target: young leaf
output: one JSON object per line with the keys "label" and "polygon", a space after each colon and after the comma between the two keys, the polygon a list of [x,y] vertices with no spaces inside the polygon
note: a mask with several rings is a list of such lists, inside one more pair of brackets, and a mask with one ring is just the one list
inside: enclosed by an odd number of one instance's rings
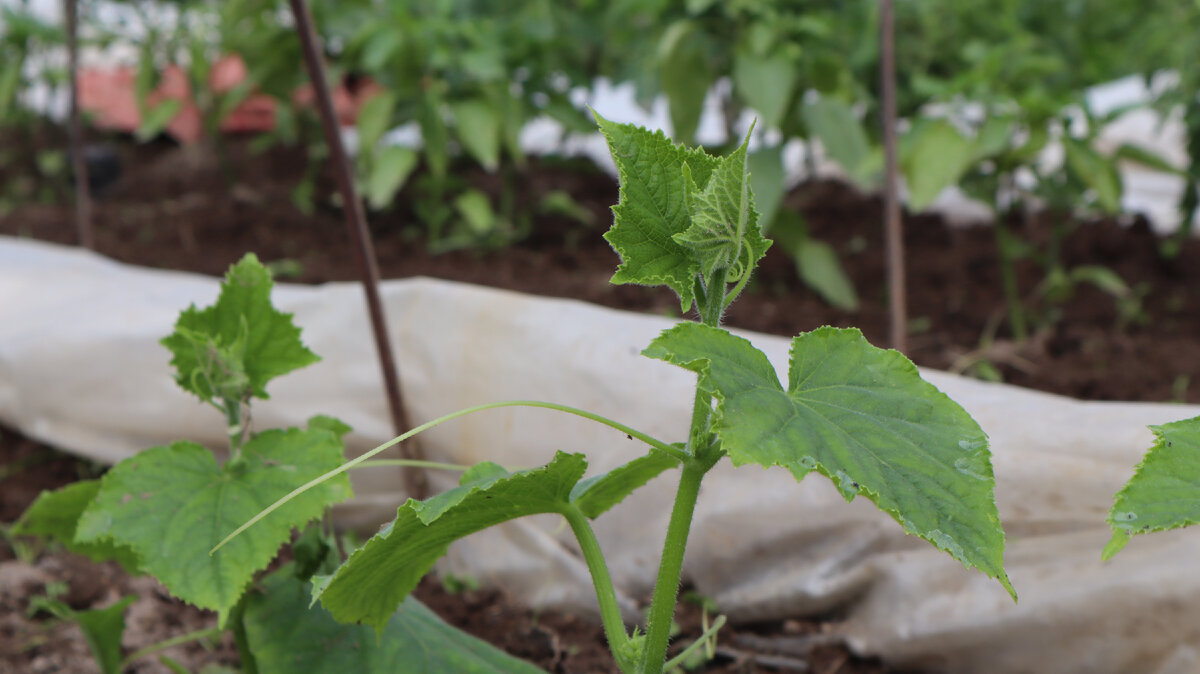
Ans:
{"label": "young leaf", "polygon": [[694,282],[700,268],[699,263],[685,246],[672,238],[689,227],[682,172],[683,165],[688,165],[694,183],[703,186],[719,161],[701,151],[675,145],[660,132],[651,132],[633,125],[612,123],[596,114],[596,118],[617,165],[620,181],[619,200],[614,209],[614,225],[604,236],[623,260],[611,280],[615,284],[668,285],[680,296],[681,311],[687,311],[693,303]]}
{"label": "young leaf", "polygon": [[397,97],[395,93],[390,91],[385,91],[373,96],[364,103],[358,117],[357,123],[359,150],[360,156],[369,156],[374,149],[375,145],[383,135],[393,124],[393,120],[397,103]]}
{"label": "young leaf", "polygon": [[299,337],[300,331],[293,323],[291,315],[277,311],[270,303],[270,292],[273,284],[268,271],[253,254],[248,254],[227,273],[216,304],[199,310],[194,305],[180,314],[174,333],[160,341],[173,353],[172,365],[177,369],[176,380],[181,387],[205,400],[231,393],[239,386],[245,394],[266,399],[265,385],[273,378],[318,361],[318,357],[302,344]]}
{"label": "young leaf", "polygon": [[340,622],[363,622],[382,632],[396,609],[453,541],[502,522],[533,514],[560,512],[568,506],[572,489],[586,470],[584,455],[559,452],[549,464],[540,468],[512,473],[502,472],[492,463],[466,477],[475,478],[459,487],[424,501],[410,500],[400,508],[396,518],[351,555],[332,576],[314,578],[313,596]]}
{"label": "young leaf", "polygon": [[957,184],[974,160],[975,146],[947,121],[938,119],[916,125],[906,136],[901,148],[901,166],[909,191],[909,205],[915,211],[924,210],[947,187]]}
{"label": "young leaf", "polygon": [[857,312],[859,305],[858,298],[853,283],[840,263],[836,252],[830,244],[806,236],[797,242],[793,249],[793,257],[798,274],[805,285],[816,292],[827,303],[844,311]]}
{"label": "young leaf", "polygon": [[73,613],[72,618],[79,626],[103,674],[120,674],[122,657],[121,644],[123,634],[126,627],[124,612],[138,597],[128,595],[109,607]]}
{"label": "young leaf", "polygon": [[663,451],[654,449],[646,455],[637,458],[606,473],[582,480],[575,485],[570,494],[570,501],[578,507],[589,519],[594,519],[622,501],[625,497],[663,472],[679,465],[679,460]]}
{"label": "young leaf", "polygon": [[688,212],[691,223],[686,230],[671,237],[677,242],[692,250],[706,279],[719,266],[730,270],[729,277],[736,280],[751,270],[763,256],[771,244],[761,236],[748,178],[746,153],[749,141],[749,132],[742,145],[729,155],[719,159],[702,190],[693,179],[690,167],[686,163],[682,168]]}
{"label": "young leaf", "polygon": [[657,48],[657,58],[662,89],[668,100],[673,136],[681,142],[690,142],[694,135],[703,110],[704,99],[715,78],[706,51],[708,47],[705,36],[696,22],[684,19],[674,23],[665,30]]}
{"label": "young leaf", "polygon": [[862,187],[870,187],[875,173],[879,171],[878,153],[873,151],[862,124],[857,118],[852,108],[847,104],[832,98],[822,98],[806,104],[802,107],[803,118],[811,133],[821,144],[826,154],[836,162],[856,184]]}
{"label": "young leaf", "polygon": [[1115,161],[1104,156],[1087,144],[1068,136],[1063,139],[1067,169],[1083,184],[1094,191],[1099,207],[1110,214],[1120,212],[1122,189],[1122,180]]}
{"label": "young leaf", "polygon": [[786,192],[786,175],[783,163],[783,144],[770,148],[761,148],[747,156],[747,167],[749,171],[752,192],[755,196],[755,205],[759,213],[760,230],[769,232]]}
{"label": "young leaf", "polygon": [[1124,547],[1132,535],[1179,528],[1200,522],[1200,417],[1150,427],[1155,436],[1155,441],[1135,470],[1134,475],[1116,496],[1107,520],[1113,531],[1112,539],[1103,550],[1102,558],[1107,561]]}
{"label": "young leaf", "polygon": [[295,578],[295,574],[286,566],[262,580],[262,592],[255,592],[247,598],[243,625],[259,674],[299,674],[331,672],[461,672],[467,674],[536,674],[541,670],[445,623],[435,614],[414,598],[408,597],[388,620],[379,639],[368,626],[339,624],[320,606],[311,607],[306,585]]}
{"label": "young leaf", "polygon": [[398,146],[389,146],[381,149],[374,155],[364,188],[367,200],[372,209],[380,210],[391,204],[396,193],[404,184],[415,168],[419,158],[417,153],[414,149]]}
{"label": "young leaf", "polygon": [[486,171],[493,172],[498,169],[501,142],[500,119],[497,111],[486,100],[474,99],[451,103],[450,108],[455,119],[455,132],[464,149],[483,166]]}
{"label": "young leaf", "polygon": [[758,54],[752,49],[742,49],[735,54],[732,74],[737,95],[759,113],[762,123],[769,129],[778,127],[782,120],[784,111],[792,95],[798,70],[795,63],[786,57],[777,54],[774,49],[771,54]]}
{"label": "young leaf", "polygon": [[243,463],[218,466],[210,450],[188,441],[150,449],[119,463],[103,477],[99,493],[80,518],[76,539],[79,543],[107,540],[133,548],[142,562],[141,568],[159,579],[174,595],[197,606],[219,611],[222,623],[254,575],[271,561],[279,547],[289,539],[292,529],[320,516],[324,508],[352,495],[348,478],[343,474],[309,490],[267,517],[256,529],[254,535],[236,538],[215,555],[208,553],[224,536],[296,487],[341,465],[343,458],[343,443],[320,417],[308,429],[270,430],[255,436],[243,446]]}
{"label": "young leaf", "polygon": [[686,322],[664,332],[643,353],[699,373],[701,387],[712,392],[718,401],[715,429],[734,464],[782,465],[800,479],[815,469],[832,480],[848,501],[861,493],[898,521],[907,533],[918,535],[969,567],[974,565],[1016,595],[1003,569],[1004,536],[993,497],[994,481],[986,435],[962,408],[920,377],[914,365],[899,352],[879,350],[866,342],[858,330],[825,327],[797,337],[792,342],[788,389],[782,387],[768,358],[744,339],[717,328]]}
{"label": "young leaf", "polygon": [[127,572],[136,573],[138,566],[137,557],[130,548],[103,541],[92,543],[75,542],[76,531],[79,519],[86,508],[94,499],[100,487],[100,480],[85,480],[73,483],[54,491],[43,491],[22,515],[11,531],[15,535],[27,535],[44,537],[61,543],[72,553],[82,555],[97,562],[116,560]]}

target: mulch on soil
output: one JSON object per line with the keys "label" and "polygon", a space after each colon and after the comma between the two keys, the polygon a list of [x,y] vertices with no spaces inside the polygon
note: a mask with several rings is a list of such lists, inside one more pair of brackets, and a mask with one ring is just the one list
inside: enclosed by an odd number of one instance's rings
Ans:
{"label": "mulch on soil", "polygon": [[[1143,296],[1141,322],[1125,325],[1112,297],[1092,287],[1080,286],[1065,305],[1041,308],[1060,314],[1025,344],[1014,344],[1004,324],[995,241],[990,227],[955,229],[934,216],[906,216],[909,308],[913,330],[907,355],[920,365],[958,371],[985,360],[1013,384],[1088,399],[1200,402],[1200,243],[1191,241],[1174,261],[1160,258],[1157,240],[1143,221],[1124,226],[1112,220],[1077,222],[1062,253],[1067,268],[1086,264],[1110,267]],[[319,179],[317,209],[307,216],[294,206],[290,194],[306,169],[302,150],[277,149],[257,156],[241,140],[182,148],[163,142],[139,145],[112,139],[124,167],[120,179],[99,195],[95,207],[97,252],[126,263],[219,275],[249,250],[267,262],[288,261],[296,276],[282,280],[306,283],[357,280],[354,256],[326,176]],[[535,215],[533,233],[518,245],[493,251],[458,251],[435,255],[425,250],[409,188],[400,195],[395,210],[370,215],[380,267],[385,279],[422,275],[584,300],[616,308],[673,315],[679,306],[670,290],[608,284],[618,259],[600,236],[610,222],[618,187],[610,177],[582,163],[534,159],[518,184],[517,203]],[[771,250],[750,286],[728,314],[728,325],[788,336],[826,324],[859,327],[873,344],[886,345],[888,325],[880,200],[833,182],[807,184],[789,194],[784,206],[802,213],[813,236],[835,247],[860,295],[861,309],[852,315],[829,308],[800,284],[791,260],[780,249]],[[29,598],[65,582],[71,604],[79,609],[107,605],[123,593],[139,593],[125,645],[132,650],[214,619],[170,599],[152,580],[128,578],[106,565],[81,573],[81,560],[50,551],[30,560],[15,560],[13,546],[3,545],[0,556],[0,672],[95,671],[78,631],[42,616],[24,617]],[[428,579],[417,595],[452,622],[554,672],[613,672],[600,629],[586,619],[549,612],[531,613],[492,588],[451,595]],[[724,629],[713,672],[794,671],[857,673],[889,671],[822,640],[820,623],[793,621]],[[0,521],[12,522],[40,490],[57,487],[101,470],[0,428]],[[0,234],[73,244],[75,227],[66,186],[57,185],[55,203],[23,206],[0,216]],[[563,190],[594,215],[590,226],[562,216],[536,214],[543,195]],[[237,661],[227,642],[210,649],[197,645],[169,653],[190,667]],[[1010,223],[1026,239],[1044,242],[1054,221],[1045,214]],[[1021,293],[1034,299],[1044,272],[1033,261],[1018,265]],[[495,197],[501,188],[497,178],[469,169],[460,177]],[[686,635],[700,634],[700,609],[683,602],[679,619]],[[0,167],[0,184],[31,168],[27,163]],[[165,632],[137,627],[139,619],[171,625]],[[150,659],[134,671],[167,671]]]}

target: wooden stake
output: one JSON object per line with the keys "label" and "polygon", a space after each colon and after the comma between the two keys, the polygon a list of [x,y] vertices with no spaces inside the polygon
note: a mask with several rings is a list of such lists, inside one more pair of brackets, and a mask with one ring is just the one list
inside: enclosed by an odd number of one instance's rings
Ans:
{"label": "wooden stake", "polygon": [[[379,273],[370,232],[367,226],[364,208],[355,186],[352,168],[342,143],[339,125],[329,88],[317,36],[309,10],[304,0],[289,0],[302,46],[306,65],[314,91],[342,202],[347,226],[352,239],[365,293],[395,435],[401,434],[410,427],[402,401],[398,378],[378,289]],[[428,485],[422,470],[410,468],[404,471],[405,489],[410,497],[420,500],[428,496]],[[400,446],[401,455],[409,459],[423,459],[422,454],[414,441],[410,440]]]}

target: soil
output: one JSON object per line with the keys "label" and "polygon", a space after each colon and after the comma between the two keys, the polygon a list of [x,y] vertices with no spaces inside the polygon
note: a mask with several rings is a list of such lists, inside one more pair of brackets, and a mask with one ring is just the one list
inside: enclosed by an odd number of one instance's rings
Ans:
{"label": "soil", "polygon": [[[906,354],[921,366],[992,375],[1018,385],[1087,399],[1200,402],[1200,315],[1200,242],[1188,241],[1179,257],[1168,261],[1159,254],[1159,242],[1144,221],[1072,220],[1037,214],[1007,220],[1023,239],[1045,244],[1056,225],[1070,230],[1060,253],[1065,268],[1099,264],[1116,272],[1136,293],[1122,303],[1093,286],[1079,285],[1062,304],[1051,304],[1038,294],[1045,270],[1033,259],[1017,264],[1018,287],[1036,316],[1030,340],[1013,341],[1004,312],[993,228],[954,228],[935,216],[905,216],[910,332]],[[355,257],[327,175],[318,176],[315,208],[307,214],[294,205],[291,194],[306,170],[303,150],[280,148],[256,155],[242,139],[182,148],[162,141],[138,146],[120,138],[107,139],[123,166],[121,176],[100,191],[95,204],[96,250],[121,262],[219,275],[248,250],[289,273],[288,282],[315,283],[357,279]],[[618,259],[600,236],[612,219],[608,208],[618,199],[615,181],[583,162],[532,160],[515,184],[517,204],[533,218],[532,232],[517,245],[487,251],[463,250],[434,254],[425,247],[413,187],[402,192],[394,210],[369,214],[383,278],[424,275],[582,300],[635,311],[677,315],[679,306],[670,290],[608,284]],[[127,614],[126,652],[213,623],[214,617],[174,601],[154,581],[127,578],[116,567],[91,564],[56,550],[8,540],[0,549],[0,672],[97,672],[78,629],[42,614],[26,615],[31,597],[54,593],[76,609],[104,606],[131,592],[140,597]],[[785,207],[801,213],[812,235],[836,249],[860,296],[861,308],[853,314],[829,308],[799,282],[793,262],[776,247],[727,317],[728,325],[788,336],[825,324],[860,327],[871,342],[886,346],[888,323],[880,200],[833,181],[804,184],[787,196]],[[449,621],[553,672],[613,672],[599,627],[586,619],[549,612],[532,613],[495,588],[449,594],[435,581],[423,583],[418,595]],[[892,671],[826,640],[821,622],[791,620],[724,628],[716,658],[703,672],[804,671],[839,674]],[[0,522],[13,522],[39,492],[104,470],[0,428]],[[75,230],[67,185],[49,182],[39,187],[49,203],[26,203],[0,216],[0,234],[74,244]],[[207,664],[237,664],[231,642],[176,647],[166,653],[194,671]],[[545,194],[566,192],[589,214],[591,224],[540,210]],[[458,177],[498,199],[503,180],[466,168]],[[699,635],[700,609],[684,601],[679,619],[685,635]],[[17,176],[33,175],[33,164],[14,161],[0,167],[0,188]],[[130,671],[168,671],[149,657]],[[22,147],[59,142],[53,137],[21,138]]]}

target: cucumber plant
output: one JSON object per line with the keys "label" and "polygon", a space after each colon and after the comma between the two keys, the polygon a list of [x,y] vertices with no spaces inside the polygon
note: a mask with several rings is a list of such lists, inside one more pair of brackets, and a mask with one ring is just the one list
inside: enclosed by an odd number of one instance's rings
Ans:
{"label": "cucumber plant", "polygon": [[[612,282],[669,286],[678,295],[682,310],[693,309],[699,321],[682,321],[653,340],[642,354],[697,373],[691,422],[676,442],[666,442],[604,417],[553,403],[508,400],[462,410],[424,424],[301,487],[250,520],[213,551],[217,558],[247,529],[391,445],[428,428],[477,410],[506,406],[536,406],[581,415],[620,430],[647,444],[647,453],[607,473],[587,478],[584,454],[559,452],[544,466],[515,472],[486,461],[467,470],[458,487],[423,501],[408,500],[394,519],[330,574],[315,576],[313,595],[338,621],[364,623],[380,630],[453,540],[511,519],[541,513],[560,514],[574,533],[592,577],[604,630],[617,665],[624,672],[659,673],[683,661],[688,652],[667,660],[672,621],[690,526],[703,477],[726,456],[736,465],[780,466],[800,479],[815,471],[833,481],[847,502],[862,494],[895,519],[907,533],[921,537],[967,566],[978,568],[1016,596],[1003,567],[1004,537],[994,499],[994,479],[986,434],[962,408],[920,377],[916,367],[900,353],[871,347],[858,330],[823,327],[793,339],[787,383],[781,383],[767,356],[745,339],[720,328],[722,315],[744,286],[771,243],[761,235],[747,169],[746,142],[723,158],[674,144],[662,134],[597,118],[619,170],[620,193],[607,239],[622,259]],[[678,471],[677,488],[645,627],[625,628],[602,550],[589,522],[668,469]]]}
{"label": "cucumber plant", "polygon": [[[122,672],[132,661],[171,644],[233,632],[244,672],[392,672],[406,665],[425,671],[533,672],[537,669],[445,624],[413,598],[406,601],[375,625],[388,639],[380,645],[371,629],[338,624],[324,609],[308,607],[305,584],[316,571],[333,571],[342,559],[327,516],[328,507],[353,495],[348,476],[341,474],[275,511],[254,534],[233,542],[217,557],[207,553],[230,530],[299,485],[338,467],[344,460],[342,437],[351,429],[336,419],[316,415],[303,427],[252,432],[250,402],[268,397],[265,388],[269,380],[319,360],[302,342],[291,317],[271,306],[271,273],[251,254],[231,268],[214,306],[183,310],[172,334],[161,341],[171,351],[178,385],[218,411],[225,420],[229,446],[226,461],[198,443],[184,441],[147,449],[115,465],[101,479],[84,481],[39,496],[14,528],[14,533],[46,537],[95,560],[117,560],[128,572],[152,574],[177,598],[218,614],[218,627],[178,637],[122,657],[123,613],[131,598],[104,609],[73,614],[64,606],[47,604],[54,614],[80,624],[104,674]],[[291,546],[293,561],[264,577],[261,573],[298,529],[309,525]],[[341,642],[350,648],[332,653],[324,645]]]}

